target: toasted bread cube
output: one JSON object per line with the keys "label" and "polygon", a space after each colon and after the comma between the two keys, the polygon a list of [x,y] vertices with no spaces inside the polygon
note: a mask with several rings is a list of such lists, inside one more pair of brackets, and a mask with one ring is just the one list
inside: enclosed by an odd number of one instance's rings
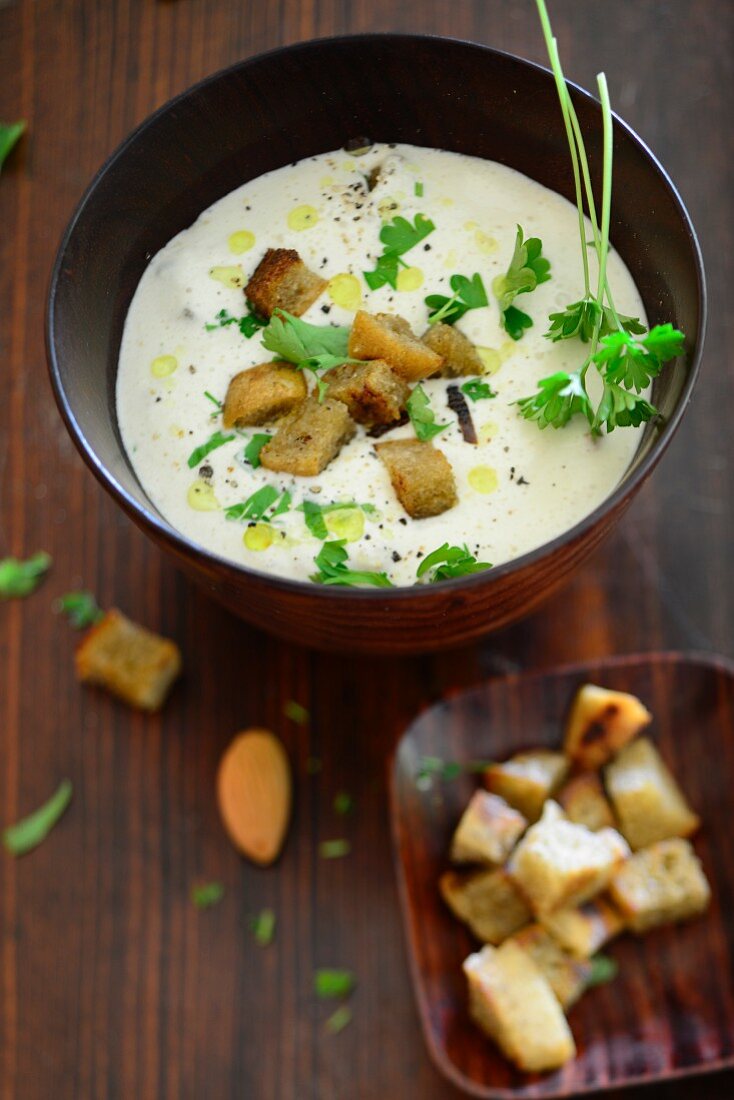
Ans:
{"label": "toasted bread cube", "polygon": [[569,766],[564,754],[543,749],[539,749],[518,754],[503,763],[491,765],[484,773],[484,781],[487,788],[502,797],[525,816],[529,822],[537,821],[548,798],[552,796],[566,777]]}
{"label": "toasted bread cube", "polygon": [[596,773],[588,772],[574,776],[562,787],[557,796],[558,801],[570,821],[581,824],[594,831],[604,828],[616,826],[616,821],[600,780]]}
{"label": "toasted bread cube", "polygon": [[342,446],[354,436],[356,427],[343,403],[328,398],[321,403],[311,397],[298,406],[278,427],[273,437],[260,451],[261,465],[276,472],[285,472],[298,476],[313,476],[318,474],[336,457]]}
{"label": "toasted bread cube", "polygon": [[530,910],[508,873],[502,869],[460,874],[454,871],[444,872],[439,881],[439,889],[444,900],[456,917],[467,924],[473,935],[480,941],[497,945],[526,924],[531,918]]}
{"label": "toasted bread cube", "polygon": [[349,339],[349,356],[358,359],[383,359],[401,377],[411,383],[438,373],[442,365],[442,357],[415,337],[407,321],[399,316],[383,313],[372,315],[360,309],[355,316]]}
{"label": "toasted bread cube", "polygon": [[580,905],[605,889],[612,878],[629,854],[628,844],[614,829],[605,829],[595,832],[565,819],[557,803],[551,801],[546,804],[541,820],[531,827],[513,852],[507,868],[536,915],[542,920],[546,915],[561,909]]}
{"label": "toasted bread cube", "polygon": [[504,863],[518,839],[528,825],[526,819],[502,799],[485,791],[478,790],[473,795],[454,833],[451,850],[451,860],[456,863],[479,863],[495,865]]}
{"label": "toasted bread cube", "polygon": [[240,372],[231,379],[225,398],[222,416],[224,428],[262,425],[290,412],[306,398],[308,392],[303,373],[287,363],[277,361],[259,365]]}
{"label": "toasted bread cube", "polygon": [[267,250],[245,288],[245,296],[259,314],[269,319],[276,309],[281,309],[296,316],[302,315],[324,291],[328,282],[309,270],[296,250],[277,248]]}
{"label": "toasted bread cube", "polygon": [[544,916],[542,922],[546,929],[564,949],[577,958],[589,959],[608,942],[624,930],[624,921],[618,910],[604,897],[599,897],[577,908],[565,908]]}
{"label": "toasted bread cube", "polygon": [[453,326],[439,322],[430,326],[422,338],[422,342],[443,358],[443,364],[437,373],[441,377],[477,376],[484,373],[484,365],[475,347],[468,338]]}
{"label": "toasted bread cube", "polygon": [[565,726],[564,751],[579,768],[587,770],[598,769],[652,721],[652,716],[638,698],[630,694],[610,690],[587,683],[579,689],[573,701]]}
{"label": "toasted bread cube", "polygon": [[345,403],[354,421],[371,425],[392,423],[399,420],[410,392],[407,383],[391,369],[385,361],[379,359],[356,364],[346,363],[323,374],[323,381],[328,383],[328,397]]}
{"label": "toasted bread cube", "polygon": [[528,953],[548,982],[565,1012],[580,998],[587,986],[592,970],[592,965],[589,961],[577,958],[568,953],[542,925],[535,923],[529,925],[513,936],[508,942],[515,943]]}
{"label": "toasted bread cube", "polygon": [[386,467],[395,493],[406,512],[413,518],[424,518],[441,514],[454,506],[458,499],[453,470],[445,455],[430,443],[408,439],[385,442],[377,445],[375,450]]}
{"label": "toasted bread cube", "polygon": [[76,652],[75,659],[77,677],[80,681],[102,686],[131,705],[144,710],[155,711],[161,707],[182,667],[180,650],[176,644],[134,623],[116,609],[111,609],[88,633]]}
{"label": "toasted bread cube", "polygon": [[673,837],[688,837],[698,829],[701,821],[688,805],[674,778],[662,760],[655,746],[646,738],[641,738],[626,747],[605,770],[606,786],[620,824],[620,829],[634,851],[661,840]]}
{"label": "toasted bread cube", "polygon": [[628,927],[634,932],[642,933],[664,924],[682,921],[702,913],[708,906],[710,899],[710,889],[700,863],[690,843],[685,839],[674,838],[661,841],[633,855],[615,876],[610,887],[611,897],[624,916]]}
{"label": "toasted bread cube", "polygon": [[469,1011],[474,1021],[499,1047],[504,1055],[520,1069],[527,1072],[545,1071],[560,1067],[575,1056],[575,1044],[561,1006],[549,983],[528,953],[511,940],[499,947],[485,946],[481,951],[468,957],[463,965],[469,988]]}

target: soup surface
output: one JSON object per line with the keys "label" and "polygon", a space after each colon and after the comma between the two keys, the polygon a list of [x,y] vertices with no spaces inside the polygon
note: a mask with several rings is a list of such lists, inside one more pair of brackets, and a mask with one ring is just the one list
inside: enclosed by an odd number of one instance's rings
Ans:
{"label": "soup surface", "polygon": [[[593,440],[582,417],[560,430],[541,430],[519,416],[514,402],[534,391],[540,378],[581,365],[585,347],[575,340],[552,343],[544,338],[549,314],[582,297],[577,212],[564,198],[505,166],[462,155],[406,145],[374,145],[360,157],[341,151],[313,157],[254,179],[218,201],[153,257],[136,290],[125,325],[117,383],[118,418],[127,454],[146,493],[171,525],[202,546],[239,564],[298,580],[308,580],[322,544],[306,524],[301,503],[363,505],[327,511],[323,516],[331,539],[346,538],[350,569],[386,572],[394,584],[414,584],[420,559],[444,543],[466,546],[477,559],[497,565],[544,544],[576,524],[612,493],[634,456],[642,430],[627,428]],[[274,430],[272,426],[223,431],[219,408],[233,374],[275,357],[262,346],[260,329],[248,338],[233,320],[247,313],[242,288],[268,248],[295,248],[309,268],[330,282],[302,319],[315,324],[351,325],[356,309],[402,315],[419,335],[426,331],[429,294],[450,295],[451,274],[481,274],[490,306],[467,311],[456,326],[478,347],[494,397],[468,402],[479,443],[466,443],[445,394],[452,379],[429,379],[421,383],[444,430],[432,439],[453,467],[458,493],[457,505],[434,518],[410,519],[399,502],[371,438],[363,427],[317,477],[296,477],[253,467],[244,453],[255,434]],[[518,223],[527,236],[540,236],[553,277],[515,302],[534,322],[516,342],[504,331],[491,283],[511,262]],[[404,255],[395,290],[389,284],[372,291],[361,274],[376,267],[382,226],[397,214],[412,221],[419,212],[435,223],[433,232]],[[291,494],[290,509],[268,521],[228,519],[225,510],[245,501],[266,484]],[[645,321],[644,307],[628,270],[614,252],[608,263],[617,309]],[[234,437],[194,462],[195,452],[218,431]],[[391,430],[384,440],[416,437],[410,423]],[[381,164],[377,184],[369,191],[368,175]]]}

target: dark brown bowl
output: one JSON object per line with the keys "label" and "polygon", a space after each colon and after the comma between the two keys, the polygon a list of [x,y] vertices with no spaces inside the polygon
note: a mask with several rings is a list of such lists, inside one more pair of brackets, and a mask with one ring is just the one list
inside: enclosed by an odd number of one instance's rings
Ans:
{"label": "dark brown bowl", "polygon": [[[563,582],[617,521],[666,448],[689,401],[700,359],[705,319],[705,283],[699,247],[686,210],[667,175],[643,142],[618,118],[615,123],[615,161],[612,239],[639,286],[651,323],[671,321],[687,334],[687,352],[655,382],[653,399],[664,417],[661,425],[648,427],[634,462],[617,490],[584,521],[543,547],[489,572],[428,587],[386,590],[328,588],[265,575],[224,560],[194,544],[170,526],[145,496],[123,450],[115,412],[115,375],[125,315],[138,282],[151,256],[216,200],[249,179],[303,157],[338,148],[355,136],[443,148],[503,162],[573,199],[569,157],[553,80],[546,69],[486,47],[449,39],[391,34],[348,37],[297,44],[241,63],[209,78],[169,103],[140,126],[111,157],[87,190],[63,239],[52,277],[48,310],[47,341],[51,376],[59,406],[73,439],[97,477],[135,522],[175,558],[184,570],[238,615],[284,638],[327,649],[399,653],[435,650],[461,644],[526,615]],[[576,87],[571,92],[587,142],[594,178],[599,179],[601,122],[598,102]]]}

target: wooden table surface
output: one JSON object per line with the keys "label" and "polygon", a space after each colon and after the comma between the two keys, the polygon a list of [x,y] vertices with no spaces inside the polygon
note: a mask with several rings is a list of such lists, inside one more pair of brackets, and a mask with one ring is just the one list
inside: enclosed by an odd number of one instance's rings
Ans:
{"label": "wooden table surface", "polygon": [[[569,75],[590,87],[597,68],[607,69],[614,105],[651,145],[678,184],[702,239],[712,311],[703,374],[692,407],[670,451],[611,539],[566,589],[533,618],[462,652],[390,663],[321,656],[283,645],[231,618],[190,585],[120,513],[82,465],[60,422],[47,381],[43,341],[44,291],[61,230],[92,173],[129,130],[158,105],[206,74],[248,55],[307,37],[354,31],[415,30],[469,37],[539,60],[544,54],[531,0],[261,0],[0,0],[0,118],[26,117],[30,131],[0,179],[0,555],[47,549],[54,556],[53,574],[33,598],[0,605],[0,824],[41,804],[64,775],[75,783],[74,805],[46,844],[20,861],[0,853],[0,1094],[1,1100],[190,1098],[260,1100],[443,1100],[458,1095],[434,1071],[424,1050],[410,988],[392,865],[384,765],[401,729],[419,708],[445,691],[509,669],[536,668],[603,654],[666,648],[734,652],[732,486],[734,377],[726,339],[731,337],[733,146],[731,136],[734,6],[727,0],[552,0],[551,9]],[[53,597],[80,585],[181,642],[188,672],[162,717],[144,718],[74,683],[72,631],[50,610]],[[223,836],[212,790],[217,760],[233,732],[253,724],[269,726],[284,736],[297,776],[297,810],[286,853],[276,870],[259,871],[241,862]],[[311,996],[312,972],[317,966],[349,966],[359,977],[351,1026],[335,1037],[323,1032],[329,1008]],[[732,1096],[734,1076],[647,1093],[671,1098]],[[276,944],[263,950],[253,944],[248,919],[266,905],[279,915]],[[226,884],[226,899],[211,911],[197,912],[188,896],[193,882],[215,878]],[[346,860],[319,860],[318,840],[347,835],[354,850]],[[355,795],[357,811],[346,823],[332,813],[332,795],[341,788]],[[310,728],[299,728],[282,717],[286,698],[310,709]],[[320,775],[305,774],[309,754],[324,760]]]}

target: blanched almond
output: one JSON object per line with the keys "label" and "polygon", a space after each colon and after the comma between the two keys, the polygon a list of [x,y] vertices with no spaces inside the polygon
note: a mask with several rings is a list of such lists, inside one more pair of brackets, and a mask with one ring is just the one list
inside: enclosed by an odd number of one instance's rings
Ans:
{"label": "blanched almond", "polygon": [[236,736],[223,755],[217,774],[217,798],[222,821],[233,844],[244,855],[259,865],[268,865],[276,859],[283,846],[291,812],[291,778],[289,762],[283,744],[270,731],[253,729]]}

